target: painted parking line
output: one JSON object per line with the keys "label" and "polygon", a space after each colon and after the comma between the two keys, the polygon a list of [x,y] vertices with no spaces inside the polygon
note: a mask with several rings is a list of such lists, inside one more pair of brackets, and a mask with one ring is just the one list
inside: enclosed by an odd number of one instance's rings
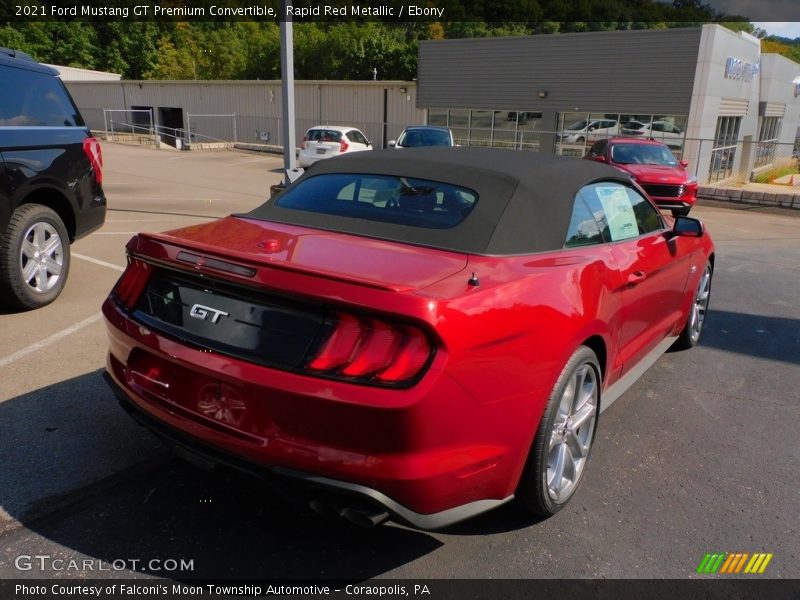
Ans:
{"label": "painted parking line", "polygon": [[71,257],[76,258],[115,270],[121,272],[125,271],[125,267],[97,259],[84,255],[72,252]]}
{"label": "painted parking line", "polygon": [[36,352],[51,345],[72,334],[99,321],[102,317],[101,312],[96,314],[54,334],[40,341],[30,345],[10,355],[0,359],[0,368],[5,367],[21,358]]}

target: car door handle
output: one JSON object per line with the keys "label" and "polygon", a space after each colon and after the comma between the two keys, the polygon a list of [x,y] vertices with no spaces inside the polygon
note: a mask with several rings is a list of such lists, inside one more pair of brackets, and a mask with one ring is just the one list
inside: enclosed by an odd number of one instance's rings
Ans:
{"label": "car door handle", "polygon": [[641,271],[637,271],[632,273],[628,275],[627,281],[628,285],[632,286],[637,284],[645,280],[647,276],[646,272]]}

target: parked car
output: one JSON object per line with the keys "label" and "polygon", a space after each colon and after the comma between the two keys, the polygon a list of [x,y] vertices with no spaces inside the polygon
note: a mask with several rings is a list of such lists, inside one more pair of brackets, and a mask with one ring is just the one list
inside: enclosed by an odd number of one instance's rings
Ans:
{"label": "parked car", "polygon": [[584,119],[573,123],[566,127],[557,137],[560,142],[580,144],[598,139],[611,137],[618,134],[619,130],[618,121],[609,119],[587,120]]}
{"label": "parked car", "polygon": [[646,139],[618,137],[607,140],[601,140],[593,144],[585,158],[609,164],[630,174],[649,195],[660,208],[669,209],[675,216],[688,214],[696,201],[698,185],[696,177],[686,170],[688,163],[683,160],[678,161],[668,146],[660,142]]}
{"label": "parked car", "polygon": [[350,127],[326,126],[311,127],[306,133],[301,143],[298,161],[299,166],[306,168],[320,160],[348,153],[372,150],[372,144],[360,130]]}
{"label": "parked car", "polygon": [[390,518],[425,529],[440,528],[516,499],[522,507],[544,517],[563,509],[581,483],[597,430],[598,416],[670,345],[687,348],[698,344],[707,311],[715,249],[701,222],[684,216],[667,222],[641,189],[618,169],[589,161],[485,148],[419,148],[360,153],[318,163],[278,196],[250,212],[160,234],[136,234],[127,245],[129,265],[103,305],[109,337],[107,380],[127,412],[181,453],[207,464],[226,464],[294,489],[316,511],[370,526]]}
{"label": "parked car", "polygon": [[405,128],[401,133],[397,140],[390,140],[387,146],[397,148],[404,148],[430,146],[455,146],[452,132],[449,128],[436,126],[411,126]]}
{"label": "parked car", "polygon": [[34,309],[50,303],[57,298],[65,286],[70,266],[70,243],[104,225],[106,202],[102,187],[102,155],[99,143],[91,134],[55,69],[40,64],[22,52],[0,48],[0,303],[14,309]]}
{"label": "parked car", "polygon": [[668,145],[672,149],[681,149],[685,135],[684,131],[679,127],[668,121],[655,121],[646,123],[639,121],[629,121],[623,125],[619,135],[628,136],[641,136],[645,138],[661,141]]}

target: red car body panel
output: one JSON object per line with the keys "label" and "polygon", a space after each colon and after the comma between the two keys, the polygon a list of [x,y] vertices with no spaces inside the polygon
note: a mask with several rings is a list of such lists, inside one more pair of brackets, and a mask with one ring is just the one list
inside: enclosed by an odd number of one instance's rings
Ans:
{"label": "red car body panel", "polygon": [[[566,360],[579,344],[594,343],[603,362],[604,388],[610,387],[659,342],[683,328],[702,267],[711,251],[709,238],[674,237],[667,230],[621,242],[521,256],[476,256],[257,220],[232,217],[163,234],[142,234],[130,240],[128,254],[156,267],[234,283],[254,290],[278,290],[284,297],[315,301],[340,310],[406,319],[427,332],[437,349],[421,380],[404,389],[387,389],[268,367],[188,344],[138,323],[112,293],[103,306],[110,342],[108,373],[136,409],[188,436],[265,468],[279,466],[377,490],[417,514],[430,515],[486,499],[503,500],[513,496],[549,394]],[[216,258],[256,271],[252,278],[212,267]],[[178,259],[181,251],[201,257],[195,266]],[[471,285],[468,278],[474,271],[481,285]],[[690,265],[700,266],[696,275],[689,275]]]}

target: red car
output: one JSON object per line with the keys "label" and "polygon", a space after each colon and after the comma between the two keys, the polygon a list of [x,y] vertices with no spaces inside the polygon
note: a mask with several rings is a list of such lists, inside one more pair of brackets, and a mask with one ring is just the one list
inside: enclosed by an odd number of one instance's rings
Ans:
{"label": "red car", "polygon": [[106,377],[126,411],[184,455],[232,466],[296,488],[318,512],[339,515],[359,524],[375,524],[389,518],[428,530],[443,527],[514,500],[538,515],[553,515],[573,496],[585,470],[600,414],[671,345],[690,347],[698,342],[708,304],[714,257],[713,244],[700,221],[683,216],[667,223],[644,193],[616,168],[580,160],[482,148],[422,148],[366,152],[319,162],[281,194],[248,213],[160,234],[138,234],[128,244],[129,265],[103,306],[110,342]]}
{"label": "red car", "polygon": [[678,161],[668,146],[652,139],[637,139],[618,137],[599,141],[592,145],[585,158],[609,164],[626,172],[645,190],[660,208],[671,209],[674,216],[687,216],[696,200],[698,186],[696,177],[685,171],[688,164],[685,160]]}

